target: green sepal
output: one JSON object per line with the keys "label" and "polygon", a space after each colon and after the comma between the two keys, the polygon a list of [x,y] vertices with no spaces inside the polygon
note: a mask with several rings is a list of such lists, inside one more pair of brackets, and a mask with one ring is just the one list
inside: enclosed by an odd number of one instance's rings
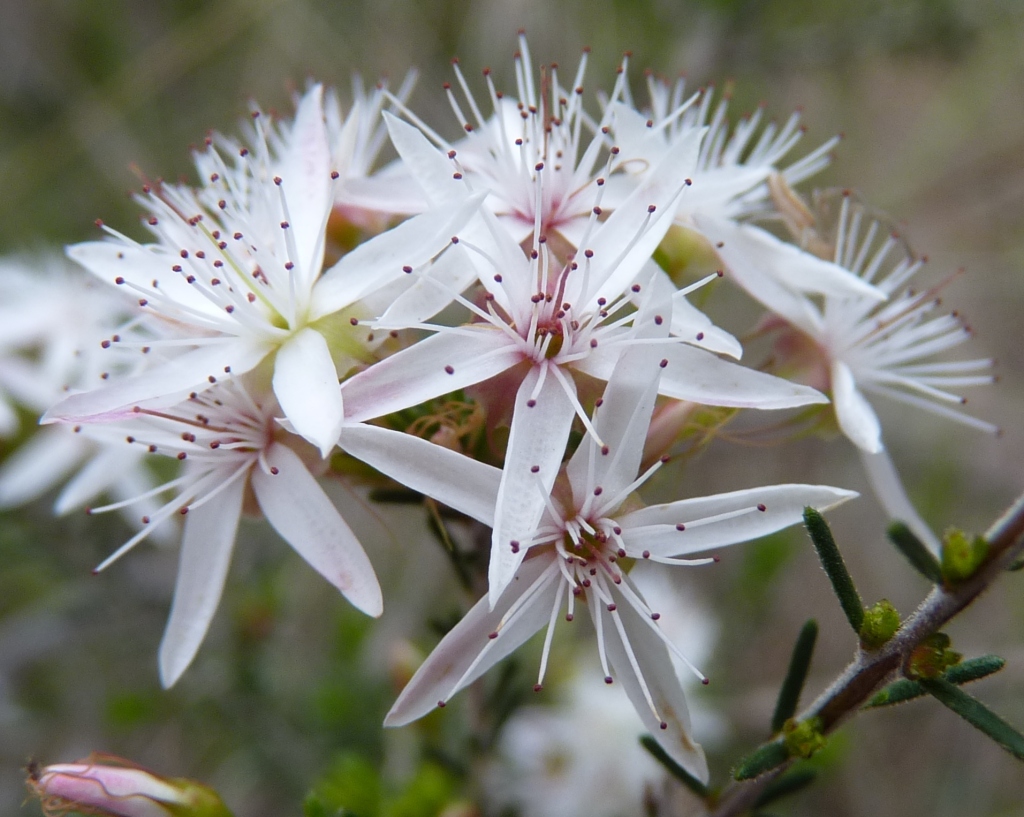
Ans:
{"label": "green sepal", "polygon": [[962,654],[950,649],[951,643],[949,636],[944,633],[939,632],[930,635],[912,651],[905,664],[904,675],[911,680],[919,680],[929,678],[937,678],[962,661]]}
{"label": "green sepal", "polygon": [[772,733],[777,733],[781,731],[785,722],[795,714],[801,692],[809,669],[818,632],[817,622],[812,619],[806,622],[801,630],[793,650],[787,673],[779,693],[771,724]]}
{"label": "green sepal", "polygon": [[183,802],[177,803],[158,801],[160,806],[176,817],[233,817],[232,813],[223,802],[217,792],[212,788],[184,778],[171,778],[167,782],[180,789]]}
{"label": "green sepal", "polygon": [[862,647],[867,650],[874,650],[879,648],[889,641],[898,630],[901,624],[899,613],[887,599],[883,599],[865,610],[859,634]]}
{"label": "green sepal", "polygon": [[754,804],[755,809],[762,807],[784,797],[795,793],[807,787],[817,778],[818,770],[811,768],[797,769],[780,776],[767,785]]}
{"label": "green sepal", "polygon": [[955,584],[972,576],[983,562],[988,552],[988,544],[982,536],[971,537],[958,529],[952,528],[944,535],[941,560],[943,576],[946,582]]}
{"label": "green sepal", "polygon": [[888,538],[918,572],[932,583],[938,585],[942,584],[944,580],[942,568],[939,562],[935,557],[907,525],[899,521],[894,521],[887,529]]}
{"label": "green sepal", "polygon": [[673,760],[652,735],[644,735],[640,737],[641,745],[674,777],[701,799],[707,799],[710,793],[709,788],[703,783],[684,769],[674,759]]}
{"label": "green sepal", "polygon": [[863,604],[827,524],[821,514],[813,508],[806,507],[803,515],[805,526],[817,551],[823,567],[841,604],[843,610],[854,632],[859,634],[864,616]]}
{"label": "green sepal", "polygon": [[791,756],[796,756],[808,758],[822,749],[827,744],[827,739],[822,732],[822,723],[820,718],[814,717],[798,722],[791,720],[784,725],[783,732],[784,745]]}
{"label": "green sepal", "polygon": [[931,695],[1017,758],[1024,761],[1024,736],[979,701],[966,693],[957,686],[942,678],[921,679],[920,684]]}
{"label": "green sepal", "polygon": [[[995,655],[986,655],[964,661],[949,668],[942,677],[951,683],[959,685],[982,679],[1002,669],[1006,663],[1004,659]],[[901,679],[888,685],[877,693],[864,707],[865,709],[894,705],[916,699],[927,694],[923,687],[915,680]]]}
{"label": "green sepal", "polygon": [[790,754],[783,739],[778,739],[762,745],[749,755],[742,759],[733,772],[734,779],[739,781],[752,779],[770,771],[786,762],[789,758]]}

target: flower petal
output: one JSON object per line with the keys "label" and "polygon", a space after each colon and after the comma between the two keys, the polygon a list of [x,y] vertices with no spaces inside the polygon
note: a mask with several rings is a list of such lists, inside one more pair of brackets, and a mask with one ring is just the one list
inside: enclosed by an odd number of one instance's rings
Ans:
{"label": "flower petal", "polygon": [[360,422],[397,411],[493,377],[519,362],[522,356],[515,341],[503,332],[487,328],[467,328],[436,334],[370,367],[341,384],[347,422]]}
{"label": "flower petal", "polygon": [[661,378],[660,393],[666,396],[708,405],[764,409],[780,409],[828,402],[828,398],[817,390],[721,359],[706,351],[681,343],[676,343],[664,348],[662,358],[668,361]]}
{"label": "flower petal", "polygon": [[424,494],[490,527],[494,524],[494,511],[501,474],[499,469],[412,435],[378,427],[359,424],[344,427],[339,444],[348,453],[409,488]]}
{"label": "flower petal", "polygon": [[639,716],[651,734],[672,758],[697,779],[706,782],[710,776],[702,747],[691,739],[692,726],[684,693],[665,644],[621,593],[613,589],[616,606],[615,612],[609,612],[603,604],[589,604],[592,617],[606,617],[602,627],[606,648],[616,679],[623,687]]}
{"label": "flower petal", "polygon": [[317,331],[307,327],[294,335],[277,351],[273,379],[273,390],[284,413],[297,433],[319,448],[322,457],[326,457],[338,440],[344,417],[342,398],[336,369],[325,338]]}
{"label": "flower petal", "polygon": [[574,407],[561,383],[551,371],[545,374],[543,383],[539,384],[543,366],[535,366],[530,370],[517,392],[504,466],[495,509],[495,520],[488,574],[490,603],[494,605],[504,589],[508,585],[526,554],[528,542],[542,516],[562,460],[575,412]]}
{"label": "flower petal", "polygon": [[[391,727],[405,725],[427,714],[479,677],[491,667],[524,643],[548,621],[555,594],[561,590],[560,577],[557,566],[551,557],[541,557],[526,560],[515,574],[508,589],[492,609],[486,598],[479,600],[454,628],[437,645],[406,686],[385,718],[384,725]],[[502,626],[502,621],[515,605],[517,613]],[[519,603],[526,592],[531,597]]]}
{"label": "flower petal", "polygon": [[165,689],[173,686],[190,664],[204,639],[221,597],[230,562],[241,512],[246,480],[239,478],[220,492],[216,500],[189,510],[185,523],[174,596],[170,615],[159,650],[159,667],[161,682]]}
{"label": "flower petal", "polygon": [[367,294],[404,277],[403,266],[418,267],[431,259],[449,245],[452,239],[478,210],[483,196],[471,196],[456,207],[436,208],[408,220],[365,242],[343,257],[315,283],[312,294],[310,322],[347,307]]}
{"label": "flower petal", "polygon": [[298,456],[285,445],[278,443],[267,448],[265,458],[269,467],[277,469],[277,473],[267,473],[258,467],[253,469],[251,483],[262,511],[276,531],[315,569],[337,588],[357,608],[374,617],[382,613],[382,596],[373,568],[357,538]]}
{"label": "flower petal", "polygon": [[211,343],[155,366],[142,374],[122,379],[97,390],[70,395],[46,412],[40,422],[88,420],[100,414],[136,405],[160,407],[173,405],[188,397],[192,391],[203,391],[229,372],[233,377],[254,369],[272,350],[271,345],[245,340]]}
{"label": "flower petal", "polygon": [[306,292],[321,272],[324,250],[324,231],[332,203],[331,186],[331,155],[324,118],[322,85],[315,85],[300,100],[287,142],[287,148],[282,158],[279,174],[288,212],[289,228],[293,231],[298,258],[294,259],[304,279],[301,290]]}
{"label": "flower petal", "polygon": [[673,294],[672,305],[672,334],[679,337],[686,342],[719,354],[724,354],[738,360],[742,355],[742,346],[734,336],[714,324],[710,318],[690,303],[681,291]]}
{"label": "flower petal", "polygon": [[858,388],[851,369],[846,363],[837,360],[832,363],[831,372],[832,399],[837,421],[844,434],[861,450],[870,454],[878,453],[884,449],[879,420],[873,409]]}
{"label": "flower petal", "polygon": [[884,449],[871,454],[861,448],[860,457],[875,494],[891,519],[903,522],[937,556],[941,554],[941,544],[938,538],[916,510],[907,495],[901,480],[889,455]]}
{"label": "flower petal", "polygon": [[854,492],[829,486],[796,484],[784,484],[743,490],[646,507],[627,514],[618,519],[629,556],[641,557],[645,550],[652,555],[665,557],[680,556],[750,540],[769,534],[801,521],[804,509],[809,506],[822,511],[828,510],[858,495]]}

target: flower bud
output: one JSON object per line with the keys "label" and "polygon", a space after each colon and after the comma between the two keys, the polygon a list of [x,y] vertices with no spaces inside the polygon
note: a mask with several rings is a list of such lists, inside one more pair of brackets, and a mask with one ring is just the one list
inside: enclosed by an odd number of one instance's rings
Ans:
{"label": "flower bud", "polygon": [[58,764],[31,771],[28,785],[41,802],[44,813],[49,816],[75,811],[112,817],[230,817],[230,812],[212,789],[187,779],[162,777],[130,762],[108,755],[94,753],[85,759],[72,764]]}
{"label": "flower bud", "polygon": [[899,628],[901,623],[899,614],[895,607],[887,600],[883,599],[865,610],[864,617],[859,633],[862,646],[868,650],[877,649],[889,641]]}

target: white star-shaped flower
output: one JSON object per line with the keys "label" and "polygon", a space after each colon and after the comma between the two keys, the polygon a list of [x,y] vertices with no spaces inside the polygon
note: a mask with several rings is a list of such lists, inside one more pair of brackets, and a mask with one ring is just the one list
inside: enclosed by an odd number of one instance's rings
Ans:
{"label": "white star-shaped flower", "polygon": [[[543,683],[554,626],[561,610],[571,622],[579,605],[586,605],[597,634],[599,655],[607,683],[618,678],[646,726],[677,761],[698,778],[707,779],[707,768],[701,747],[692,740],[687,705],[668,651],[678,652],[657,625],[658,614],[651,610],[620,564],[620,559],[639,559],[670,564],[705,564],[715,559],[688,560],[689,555],[764,535],[800,521],[805,506],[829,509],[856,494],[827,486],[779,485],[637,509],[634,492],[661,464],[637,475],[662,370],[657,352],[647,345],[624,352],[612,375],[593,421],[593,428],[549,488],[538,472],[519,490],[539,496],[544,510],[535,525],[503,548],[515,556],[515,573],[495,602],[482,598],[441,642],[402,692],[385,721],[387,725],[404,725],[445,702],[540,629],[547,628],[537,687]],[[363,425],[344,429],[341,443],[349,452],[397,480],[489,525],[497,524],[495,506],[503,478],[499,470],[411,436]]]}
{"label": "white star-shaped flower", "polygon": [[379,616],[383,602],[375,573],[359,541],[309,471],[309,447],[300,438],[283,431],[273,417],[280,411],[273,398],[258,403],[239,380],[230,380],[198,394],[178,406],[162,409],[136,407],[93,419],[98,421],[81,427],[82,434],[139,451],[176,458],[184,464],[179,476],[134,498],[91,510],[95,513],[135,506],[138,501],[169,493],[173,496],[142,519],[144,527],[96,568],[102,570],[149,535],[162,521],[183,514],[185,521],[175,596],[159,655],[161,680],[166,687],[174,684],[193,659],[208,629],[222,592],[246,495],[250,495],[275,530],[315,569],[342,592],[353,605],[369,615]]}
{"label": "white star-shaped flower", "polygon": [[469,197],[459,209],[424,213],[365,243],[323,273],[325,228],[334,203],[332,158],[322,107],[322,89],[316,85],[300,101],[294,123],[279,132],[264,130],[258,114],[253,121],[260,138],[249,148],[219,139],[195,158],[205,185],[197,191],[163,184],[147,189],[141,200],[151,213],[146,222],[159,241],[144,246],[110,230],[111,240],[74,245],[68,255],[99,277],[136,293],[142,308],[175,325],[178,337],[163,343],[162,351],[187,349],[148,368],[143,374],[113,382],[101,390],[71,396],[50,411],[46,419],[76,419],[135,404],[170,405],[220,380],[248,372],[266,360],[272,363],[274,393],[291,427],[326,454],[335,444],[344,417],[338,378],[369,354],[365,330],[356,328],[357,317],[373,314],[366,300],[403,280],[402,264],[424,265],[465,221],[479,203]]}

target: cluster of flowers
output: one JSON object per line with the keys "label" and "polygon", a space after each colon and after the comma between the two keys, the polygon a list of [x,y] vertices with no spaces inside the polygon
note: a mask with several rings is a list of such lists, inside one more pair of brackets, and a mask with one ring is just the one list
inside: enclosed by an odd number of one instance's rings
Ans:
{"label": "cluster of flowers", "polygon": [[[834,140],[790,162],[802,134],[797,115],[781,126],[762,121],[762,110],[730,127],[724,100],[648,77],[649,102],[633,102],[625,69],[592,111],[583,104],[586,54],[568,87],[554,65],[535,76],[524,40],[515,61],[515,94],[501,93],[485,70],[483,106],[456,63],[454,86],[445,89],[462,135],[449,141],[407,108],[405,91],[358,93],[347,113],[318,85],[303,93],[289,122],[254,111],[240,141],[214,134],[195,155],[199,186],[153,182],[137,196],[152,241],[142,244],[101,223],[105,239],[71,246],[67,255],[103,284],[88,288],[63,277],[9,273],[1,320],[0,419],[6,432],[16,424],[15,404],[44,412],[42,429],[0,470],[0,501],[9,506],[38,494],[81,466],[59,494],[57,511],[80,508],[104,493],[116,501],[90,511],[125,510],[139,530],[101,565],[102,569],[149,535],[183,524],[177,586],[158,661],[164,685],[175,683],[195,656],[219,602],[241,513],[258,513],[357,608],[374,617],[382,613],[383,595],[363,547],[317,481],[340,460],[355,461],[492,529],[486,594],[447,635],[401,693],[386,722],[403,725],[442,705],[539,630],[546,631],[537,685],[542,685],[556,621],[584,608],[592,621],[605,682],[622,684],[642,721],[673,758],[701,780],[708,774],[671,658],[678,652],[628,573],[635,560],[689,566],[715,561],[693,555],[767,534],[798,522],[806,505],[828,510],[855,494],[828,486],[786,484],[646,506],[638,494],[701,406],[770,410],[808,407],[816,419],[830,418],[861,451],[884,501],[936,548],[937,540],[913,511],[884,452],[879,422],[864,393],[879,394],[986,429],[954,408],[962,399],[948,389],[990,382],[989,361],[921,362],[970,336],[955,316],[933,314],[935,294],[904,289],[922,262],[853,196],[835,196],[833,216],[815,215],[791,187],[827,165]],[[775,332],[779,376],[740,365],[741,345],[687,300],[688,294],[723,274],[769,310],[758,331]],[[682,287],[656,260],[684,240],[716,254],[722,272]],[[152,455],[180,460],[176,477],[159,484],[143,464]],[[377,169],[377,155],[388,138],[399,158]]]}

